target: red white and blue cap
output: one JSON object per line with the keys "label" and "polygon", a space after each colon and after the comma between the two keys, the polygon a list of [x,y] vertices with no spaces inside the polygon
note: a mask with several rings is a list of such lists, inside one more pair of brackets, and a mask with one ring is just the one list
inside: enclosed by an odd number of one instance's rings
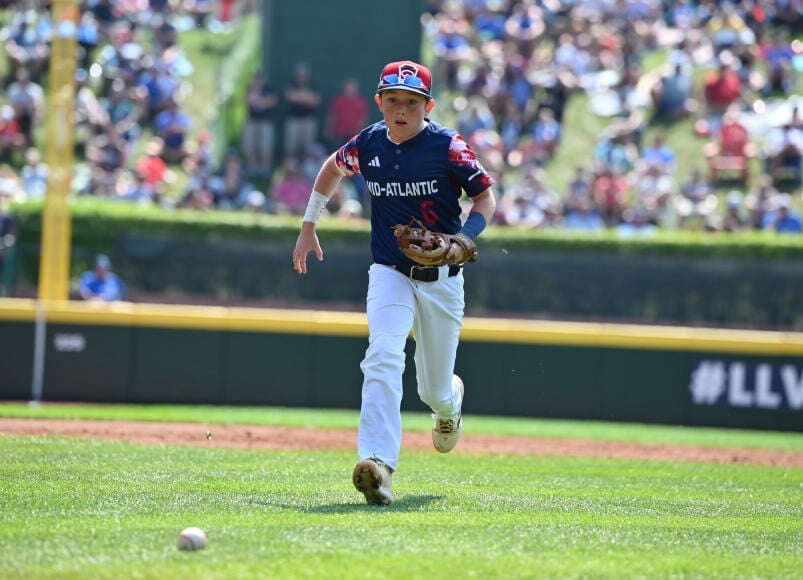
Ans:
{"label": "red white and blue cap", "polygon": [[403,90],[412,92],[424,96],[429,100],[431,97],[431,72],[424,66],[408,60],[389,63],[385,66],[380,77],[378,87],[376,92],[379,94],[387,90]]}

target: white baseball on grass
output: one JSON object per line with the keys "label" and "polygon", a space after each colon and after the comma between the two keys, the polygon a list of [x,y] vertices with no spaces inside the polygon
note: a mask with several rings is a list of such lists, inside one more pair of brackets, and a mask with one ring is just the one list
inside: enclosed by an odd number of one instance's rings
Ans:
{"label": "white baseball on grass", "polygon": [[197,527],[190,527],[182,530],[179,535],[178,544],[179,550],[190,551],[203,550],[207,545],[207,538],[205,532],[201,529]]}

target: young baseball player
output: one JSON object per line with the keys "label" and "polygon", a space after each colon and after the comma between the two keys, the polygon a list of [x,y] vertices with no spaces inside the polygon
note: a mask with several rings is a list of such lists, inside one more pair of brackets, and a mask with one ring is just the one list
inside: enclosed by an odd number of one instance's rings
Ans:
{"label": "young baseball player", "polygon": [[[399,461],[402,431],[400,411],[406,340],[411,329],[416,345],[414,357],[418,395],[433,411],[432,440],[436,450],[445,454],[456,446],[462,429],[463,382],[453,371],[464,312],[463,263],[471,257],[464,243],[450,243],[444,266],[420,266],[400,250],[392,226],[417,221],[431,230],[475,240],[494,216],[496,201],[491,188],[493,181],[458,132],[428,119],[433,107],[431,73],[427,68],[410,60],[387,64],[382,71],[374,99],[384,119],[367,127],[328,157],[317,175],[293,254],[293,267],[299,274],[307,274],[307,254],[312,251],[320,262],[324,255],[316,233],[316,222],[342,177],[362,173],[371,196],[371,246],[373,263],[369,269],[367,300],[369,344],[361,366],[364,377],[358,436],[358,462],[353,472],[353,483],[369,504],[386,505],[392,502],[391,480]],[[461,223],[460,199],[464,192],[473,203],[466,223]]]}

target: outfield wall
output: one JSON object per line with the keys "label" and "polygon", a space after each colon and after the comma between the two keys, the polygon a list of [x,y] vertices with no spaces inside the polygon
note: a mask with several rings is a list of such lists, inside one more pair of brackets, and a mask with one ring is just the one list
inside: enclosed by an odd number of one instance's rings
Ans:
{"label": "outfield wall", "polygon": [[[0,399],[62,401],[210,404],[340,408],[358,409],[362,376],[358,367],[367,343],[367,323],[362,313],[185,306],[121,303],[111,305],[74,302],[43,304],[28,300],[0,299]],[[466,318],[456,369],[468,384],[464,411],[476,414],[602,420],[803,431],[803,333]],[[409,342],[403,410],[425,411],[416,395],[412,357],[415,343]]]}

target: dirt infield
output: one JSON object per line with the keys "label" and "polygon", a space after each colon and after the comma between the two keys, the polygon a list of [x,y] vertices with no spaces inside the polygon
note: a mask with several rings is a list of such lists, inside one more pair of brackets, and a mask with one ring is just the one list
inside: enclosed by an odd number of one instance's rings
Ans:
{"label": "dirt infield", "polygon": [[[0,434],[35,436],[59,436],[108,439],[137,443],[276,450],[296,449],[339,450],[356,449],[356,431],[345,429],[325,429],[162,422],[138,422],[94,420],[9,419],[0,418]],[[486,453],[543,456],[572,456],[747,464],[803,468],[803,452],[758,449],[732,448],[546,438],[481,435],[464,432],[456,453]],[[432,445],[429,432],[404,432],[403,448],[431,451]]]}

